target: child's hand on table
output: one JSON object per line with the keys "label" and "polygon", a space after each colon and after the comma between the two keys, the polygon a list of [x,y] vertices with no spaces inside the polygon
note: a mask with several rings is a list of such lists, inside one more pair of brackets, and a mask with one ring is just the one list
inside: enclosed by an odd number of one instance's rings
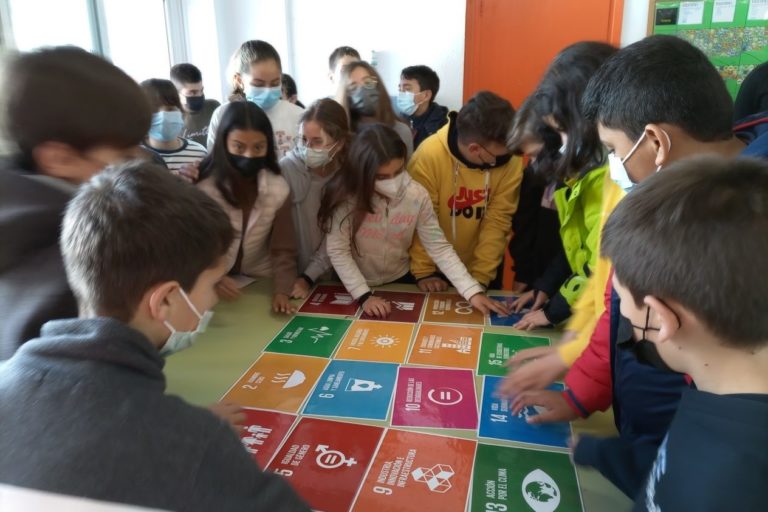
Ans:
{"label": "child's hand on table", "polygon": [[439,277],[435,276],[419,280],[417,283],[418,288],[423,292],[440,292],[444,291],[448,289],[449,285],[446,281]]}
{"label": "child's hand on table", "polygon": [[296,306],[291,303],[289,295],[281,294],[275,294],[273,298],[272,304],[272,308],[275,313],[290,314],[294,314],[297,310]]}
{"label": "child's hand on table", "polygon": [[217,402],[208,407],[209,411],[230,424],[236,430],[240,427],[242,422],[247,418],[241,407],[237,404],[230,402]]}
{"label": "child's hand on table", "polygon": [[540,309],[549,298],[547,294],[538,290],[529,290],[518,297],[511,305],[513,312],[518,313],[523,309],[531,302],[534,302],[530,308],[533,311]]}
{"label": "child's hand on table", "polygon": [[555,347],[538,347],[522,350],[508,360],[506,364],[510,369],[498,389],[499,394],[506,397],[511,397],[528,390],[545,388],[564,374],[568,368]]}
{"label": "child's hand on table", "polygon": [[529,331],[539,327],[545,327],[550,325],[550,323],[542,309],[536,309],[538,310],[531,311],[525,314],[517,323],[513,325],[513,328],[521,330],[525,330]]}
{"label": "child's hand on table", "polygon": [[473,307],[485,315],[486,315],[493,311],[502,316],[506,316],[510,313],[509,306],[505,303],[491,299],[483,293],[477,293],[470,298],[469,302]]}
{"label": "child's hand on table", "polygon": [[238,299],[242,294],[235,280],[228,276],[224,276],[216,285],[216,291],[218,295],[222,300],[231,301]]}
{"label": "child's hand on table", "polygon": [[539,424],[544,423],[570,421],[579,417],[568,404],[560,391],[546,390],[536,390],[523,392],[516,396],[512,403],[511,413],[516,416],[524,407],[537,406],[544,409],[535,415],[527,417],[526,421],[530,424]]}
{"label": "child's hand on table", "polygon": [[362,305],[364,312],[369,315],[379,318],[386,318],[391,312],[391,306],[390,302],[380,297],[373,295],[371,295]]}
{"label": "child's hand on table", "polygon": [[310,286],[308,282],[303,278],[299,276],[294,283],[292,292],[291,293],[291,298],[296,299],[302,299],[306,298],[310,290]]}

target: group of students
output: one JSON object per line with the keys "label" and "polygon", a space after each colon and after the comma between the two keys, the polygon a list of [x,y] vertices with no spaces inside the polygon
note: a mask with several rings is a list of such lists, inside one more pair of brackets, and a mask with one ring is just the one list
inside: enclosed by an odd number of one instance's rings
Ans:
{"label": "group of students", "polygon": [[[768,143],[760,121],[744,123],[733,133],[733,104],[718,73],[701,52],[680,38],[653,36],[620,50],[603,43],[576,43],[559,53],[516,114],[510,103],[492,92],[478,92],[456,113],[434,103],[440,80],[426,65],[403,69],[398,97],[391,99],[377,71],[349,47],[337,48],[329,58],[329,78],[337,93],[300,108],[286,95],[280,57],[268,42],[246,41],[230,61],[231,94],[224,105],[205,98],[200,71],[188,63],[174,66],[169,80],[153,79],[138,84],[108,62],[74,47],[47,49],[13,57],[4,70],[3,127],[15,150],[0,174],[0,308],[6,312],[0,330],[0,429],[0,483],[172,510],[309,510],[280,477],[262,472],[250,459],[227,423],[238,423],[238,408],[198,409],[164,393],[163,358],[191,345],[208,323],[218,298],[238,299],[237,274],[273,278],[273,311],[294,313],[292,299],[305,297],[316,281],[337,277],[367,313],[384,318],[391,309],[374,288],[390,282],[415,283],[424,292],[454,288],[479,311],[509,314],[508,306],[486,297],[486,290],[498,287],[507,244],[515,262],[515,310],[530,309],[515,327],[529,329],[567,322],[563,344],[518,353],[499,392],[513,399],[513,413],[530,404],[544,407],[532,422],[571,420],[613,406],[619,437],[572,439],[574,462],[597,468],[643,510],[752,510],[764,502],[768,460],[759,449],[768,425],[768,282],[765,278],[768,237],[768,163],[736,156],[768,157]],[[545,389],[564,374],[567,390],[561,393]],[[52,79],[61,94],[47,94]]]}

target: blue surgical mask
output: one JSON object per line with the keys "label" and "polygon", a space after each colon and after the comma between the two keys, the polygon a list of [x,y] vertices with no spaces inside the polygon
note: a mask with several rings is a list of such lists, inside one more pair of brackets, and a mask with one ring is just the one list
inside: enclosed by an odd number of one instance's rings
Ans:
{"label": "blue surgical mask", "polygon": [[404,115],[409,116],[413,115],[416,111],[418,107],[424,100],[420,102],[415,102],[415,95],[413,92],[405,91],[399,91],[397,99],[397,106],[399,111]]}
{"label": "blue surgical mask", "polygon": [[184,127],[184,121],[182,113],[177,110],[172,111],[160,111],[153,114],[150,129],[148,134],[150,138],[164,142],[170,142],[175,140],[180,134]]}
{"label": "blue surgical mask", "polygon": [[264,110],[269,110],[277,104],[282,95],[281,87],[261,87],[249,86],[249,87],[246,93],[246,99],[254,103]]}
{"label": "blue surgical mask", "polygon": [[212,311],[206,311],[202,314],[199,312],[183,289],[179,288],[180,293],[194,314],[198,317],[199,321],[195,330],[191,331],[177,331],[168,320],[163,323],[171,332],[171,335],[165,344],[160,350],[160,354],[164,357],[188,348],[193,345],[199,335],[205,331],[213,315]]}

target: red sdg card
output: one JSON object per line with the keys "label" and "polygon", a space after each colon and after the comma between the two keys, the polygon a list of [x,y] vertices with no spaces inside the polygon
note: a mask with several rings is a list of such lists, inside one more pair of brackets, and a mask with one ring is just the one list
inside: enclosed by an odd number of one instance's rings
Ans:
{"label": "red sdg card", "polygon": [[411,426],[440,428],[473,429],[477,428],[478,418],[474,373],[470,370],[402,367],[399,370],[392,416],[392,426]]}
{"label": "red sdg card", "polygon": [[313,509],[326,512],[345,512],[349,510],[362,480],[373,457],[383,432],[383,428],[303,417],[267,468],[284,476]]}
{"label": "red sdg card", "polygon": [[464,512],[466,505],[476,446],[476,441],[394,430],[388,430],[384,438],[352,510],[356,512],[382,511],[445,512]]}
{"label": "red sdg card", "polygon": [[305,313],[353,316],[357,313],[358,308],[358,304],[346,290],[343,286],[323,285],[315,288],[298,311]]}
{"label": "red sdg card", "polygon": [[424,294],[407,292],[375,291],[374,295],[382,298],[390,302],[391,308],[391,313],[386,319],[380,319],[363,313],[360,318],[364,320],[378,320],[394,322],[401,322],[416,323],[420,321],[421,312],[426,298]]}
{"label": "red sdg card", "polygon": [[247,418],[242,422],[240,430],[241,440],[246,450],[251,454],[261,467],[265,467],[269,462],[279,446],[281,442],[296,419],[296,415],[285,414],[276,412],[250,409],[242,409]]}

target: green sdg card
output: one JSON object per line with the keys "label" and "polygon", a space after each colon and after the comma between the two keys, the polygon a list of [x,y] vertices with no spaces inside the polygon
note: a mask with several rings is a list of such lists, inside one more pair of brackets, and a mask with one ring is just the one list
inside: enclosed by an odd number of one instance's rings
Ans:
{"label": "green sdg card", "polygon": [[484,333],[482,339],[477,375],[485,375],[504,376],[508,373],[505,364],[507,360],[521,350],[534,347],[546,346],[550,346],[550,340],[545,337]]}
{"label": "green sdg card", "polygon": [[568,454],[482,444],[478,444],[475,458],[470,511],[515,511],[532,510],[536,512],[582,512],[583,507],[575,470],[570,461]]}
{"label": "green sdg card", "polygon": [[307,316],[298,315],[294,317],[272,341],[265,350],[269,352],[285,353],[321,357],[330,357],[345,334],[352,322],[351,320],[334,318]]}

